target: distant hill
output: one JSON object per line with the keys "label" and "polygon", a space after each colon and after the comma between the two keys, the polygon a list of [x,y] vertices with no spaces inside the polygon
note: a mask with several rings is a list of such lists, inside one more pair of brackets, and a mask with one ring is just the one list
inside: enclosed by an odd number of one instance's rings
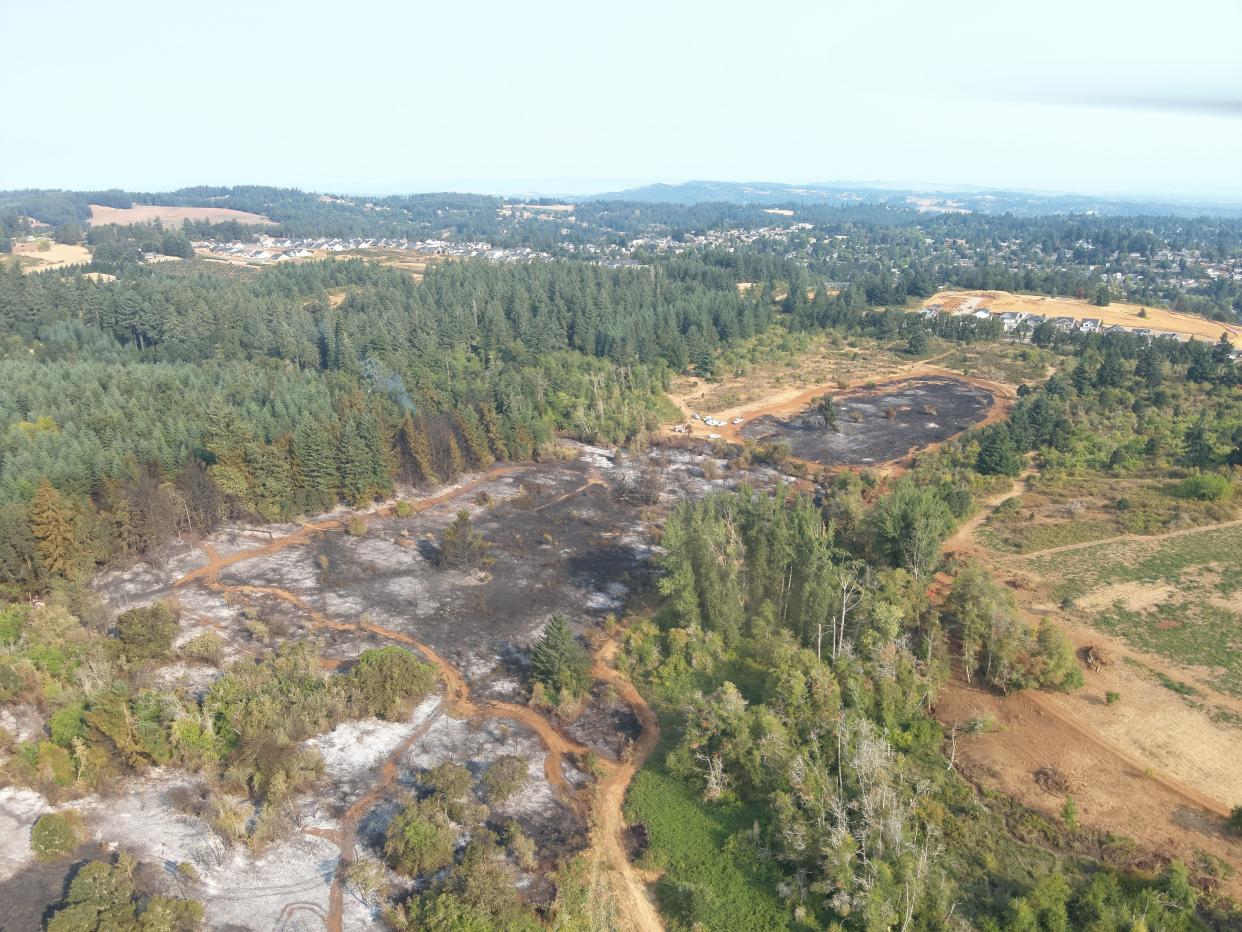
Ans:
{"label": "distant hill", "polygon": [[1202,203],[1111,199],[1091,196],[996,190],[965,187],[921,190],[842,183],[818,183],[797,185],[771,182],[724,182],[699,180],[676,184],[656,184],[576,198],[580,201],[607,200],[644,203],[687,204],[722,202],[777,207],[803,204],[856,205],[885,205],[934,212],[945,211],[1042,215],[1064,213],[1194,215],[1242,216],[1242,204],[1227,205]]}

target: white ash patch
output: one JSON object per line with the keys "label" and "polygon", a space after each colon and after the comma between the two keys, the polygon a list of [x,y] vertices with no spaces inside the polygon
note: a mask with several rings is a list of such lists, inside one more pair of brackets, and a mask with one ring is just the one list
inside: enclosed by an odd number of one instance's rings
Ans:
{"label": "white ash patch", "polygon": [[29,741],[43,736],[44,718],[34,706],[25,704],[0,708],[0,728],[11,734],[19,741]]}
{"label": "white ash patch", "polygon": [[623,605],[629,590],[625,585],[618,582],[611,582],[601,591],[588,592],[585,601],[585,605],[588,610],[603,612],[610,612],[619,610]]}
{"label": "white ash patch", "polygon": [[160,668],[152,673],[149,683],[152,687],[171,690],[182,691],[196,699],[201,698],[210,688],[213,683],[223,675],[221,669],[205,664],[192,664],[184,662],[178,662]]}
{"label": "white ash patch", "polygon": [[13,787],[0,788],[0,838],[4,839],[0,847],[0,881],[8,880],[34,859],[30,843],[30,834],[37,817],[53,809],[41,794],[29,789]]}
{"label": "white ash patch", "polygon": [[228,585],[240,584],[267,585],[289,589],[312,590],[318,586],[320,569],[304,547],[295,547],[240,562],[223,569],[220,574],[221,581]]}
{"label": "white ash patch", "polygon": [[604,469],[615,469],[614,455],[612,451],[601,448],[588,446],[584,448],[579,460],[595,468]]}
{"label": "white ash patch", "polygon": [[[257,858],[241,847],[230,848],[215,867],[202,874],[202,882],[191,887],[189,893],[203,902],[208,926],[216,929],[237,928],[250,929],[321,930],[328,906],[331,882],[339,861],[339,852],[334,843],[320,837],[299,834],[270,847]],[[375,928],[369,922],[361,928]]]}
{"label": "white ash patch", "polygon": [[131,777],[121,782],[115,792],[103,797],[92,795],[70,804],[82,814],[90,838],[105,844],[115,843],[143,860],[176,864],[187,860],[201,869],[211,864],[223,849],[223,844],[202,819],[181,812],[169,802],[169,792],[175,788],[193,785],[194,781],[184,773],[165,769],[154,769],[139,777]]}
{"label": "white ash patch", "polygon": [[443,702],[439,696],[432,696],[421,703],[413,712],[409,720],[398,722],[391,722],[373,718],[342,723],[332,730],[307,742],[308,746],[318,751],[323,759],[326,778],[335,783],[357,780],[379,767],[397,747],[413,733]]}
{"label": "white ash patch", "polygon": [[206,556],[200,549],[187,545],[179,545],[163,559],[140,563],[128,568],[112,570],[100,575],[91,585],[119,612],[136,607],[142,607],[170,595],[174,580],[207,564]]}

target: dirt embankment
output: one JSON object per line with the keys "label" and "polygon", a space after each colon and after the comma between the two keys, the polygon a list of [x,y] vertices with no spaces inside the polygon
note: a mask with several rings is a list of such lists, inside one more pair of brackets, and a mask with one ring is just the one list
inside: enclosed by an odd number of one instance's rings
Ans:
{"label": "dirt embankment", "polygon": [[[414,648],[436,667],[444,684],[445,703],[440,710],[459,718],[506,719],[531,727],[546,750],[544,770],[550,786],[571,808],[589,821],[591,850],[619,880],[634,928],[647,932],[664,929],[642,881],[627,858],[620,838],[625,825],[621,807],[630,781],[659,739],[657,718],[633,685],[611,666],[619,645],[613,639],[605,642],[595,657],[592,674],[610,684],[637,715],[643,729],[628,758],[620,761],[602,760],[603,774],[596,786],[593,804],[570,785],[561,764],[566,754],[585,754],[590,750],[530,706],[498,701],[475,702],[471,697],[469,686],[459,671],[434,649],[410,635],[363,620],[352,622],[329,617],[292,592],[276,586],[223,584],[219,575],[224,568],[309,542],[315,535],[343,529],[343,518],[315,523],[256,547],[222,557],[210,543],[203,546],[209,562],[177,579],[174,589],[194,584],[231,595],[274,597],[300,610],[314,627],[367,633]],[[358,821],[395,782],[400,759],[428,730],[439,709],[386,760],[376,784],[348,810],[338,829],[316,832],[338,843],[342,866],[352,859]],[[474,479],[414,505],[414,514],[467,494],[495,478],[527,467],[501,465]],[[339,875],[333,881],[326,924],[330,932],[341,932],[344,896]],[[578,494],[603,481],[595,472],[571,494]],[[392,509],[380,508],[363,517],[370,519],[388,515]]]}

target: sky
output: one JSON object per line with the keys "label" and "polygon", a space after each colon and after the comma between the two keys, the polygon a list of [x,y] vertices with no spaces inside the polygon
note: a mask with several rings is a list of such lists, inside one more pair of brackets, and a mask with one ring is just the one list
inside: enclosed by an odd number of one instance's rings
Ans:
{"label": "sky", "polygon": [[455,189],[495,193],[585,194],[656,182],[686,181],[874,182],[925,187],[951,185],[1242,202],[1242,0],[978,2],[836,2],[832,0],[560,2],[397,2],[175,3],[0,0],[0,77],[9,103],[0,124],[0,186],[157,191],[195,184],[269,184],[360,195]]}

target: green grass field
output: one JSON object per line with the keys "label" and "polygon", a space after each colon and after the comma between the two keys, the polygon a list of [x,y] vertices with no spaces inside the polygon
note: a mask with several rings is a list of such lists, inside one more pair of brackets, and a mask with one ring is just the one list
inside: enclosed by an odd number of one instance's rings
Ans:
{"label": "green grass field", "polygon": [[655,886],[660,909],[671,930],[699,928],[711,932],[745,929],[758,932],[806,928],[795,923],[791,912],[774,894],[779,875],[771,866],[760,861],[746,837],[757,816],[740,804],[711,806],[698,799],[683,782],[667,772],[662,763],[667,747],[663,742],[634,780],[627,794],[626,819],[647,825],[651,845],[639,863],[664,872]]}
{"label": "green grass field", "polygon": [[1134,646],[1179,663],[1211,669],[1214,686],[1233,694],[1242,696],[1242,526],[1209,530],[1161,540],[1123,542],[1084,547],[1045,557],[1033,556],[1028,565],[1043,578],[1057,580],[1055,595],[1091,624],[1118,635]]}

